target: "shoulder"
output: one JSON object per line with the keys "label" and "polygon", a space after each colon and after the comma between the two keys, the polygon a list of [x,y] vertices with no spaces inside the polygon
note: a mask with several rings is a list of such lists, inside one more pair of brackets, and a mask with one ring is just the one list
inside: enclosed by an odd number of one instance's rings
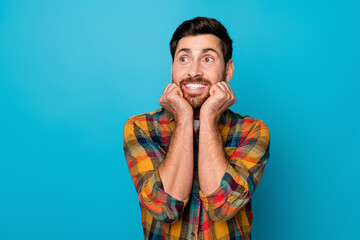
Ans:
{"label": "shoulder", "polygon": [[265,127],[266,125],[263,120],[258,119],[250,116],[248,115],[242,115],[229,109],[227,109],[224,115],[224,118],[226,122],[226,124],[233,126],[236,125],[247,125],[251,126],[260,125]]}
{"label": "shoulder", "polygon": [[163,108],[158,109],[153,111],[140,114],[129,117],[125,125],[125,130],[131,128],[137,127],[144,130],[150,130],[149,127],[152,128],[151,126],[156,125],[158,125],[171,122],[173,118],[171,114]]}
{"label": "shoulder", "polygon": [[250,116],[248,115],[242,115],[229,109],[228,108],[224,115],[224,120],[222,121],[226,121],[226,124],[229,128],[229,132],[231,132],[235,135],[239,134],[243,137],[246,136],[252,132],[256,131],[257,132],[261,132],[261,135],[268,135],[269,137],[269,131],[268,126],[263,122],[265,121]]}
{"label": "shoulder", "polygon": [[158,109],[153,111],[140,114],[132,116],[128,118],[128,123],[129,121],[134,122],[138,122],[155,121],[160,121],[161,115],[165,114],[164,113],[164,109],[162,108]]}

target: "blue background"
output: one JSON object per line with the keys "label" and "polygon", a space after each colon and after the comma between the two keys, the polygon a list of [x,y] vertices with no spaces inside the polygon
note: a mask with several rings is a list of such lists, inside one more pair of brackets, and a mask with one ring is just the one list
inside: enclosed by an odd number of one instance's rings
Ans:
{"label": "blue background", "polygon": [[267,239],[360,239],[359,224],[359,147],[360,33],[360,1],[346,1],[205,1],[11,1],[1,0],[0,5],[0,194],[0,240],[37,239],[143,239],[143,234],[137,197],[125,160],[122,148],[122,131],[127,117],[159,108],[158,100],[164,88],[170,81],[171,59],[168,44],[175,28],[183,21],[198,16],[218,18],[227,28],[234,43],[235,73],[231,83],[238,100],[231,110],[264,120],[271,132],[271,157],[260,184],[253,198],[254,219],[252,232],[254,240]]}

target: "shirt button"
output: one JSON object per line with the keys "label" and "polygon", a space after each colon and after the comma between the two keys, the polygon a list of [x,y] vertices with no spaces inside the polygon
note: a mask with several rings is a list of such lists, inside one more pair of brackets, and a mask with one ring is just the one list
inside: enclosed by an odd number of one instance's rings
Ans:
{"label": "shirt button", "polygon": [[194,237],[195,235],[192,231],[191,235]]}

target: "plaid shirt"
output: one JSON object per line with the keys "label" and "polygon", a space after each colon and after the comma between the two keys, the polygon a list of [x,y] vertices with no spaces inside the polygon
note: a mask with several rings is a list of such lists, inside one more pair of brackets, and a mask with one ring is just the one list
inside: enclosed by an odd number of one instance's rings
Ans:
{"label": "plaid shirt", "polygon": [[269,157],[269,149],[270,137],[268,129],[264,122],[247,116],[242,116],[228,109],[221,116],[219,122],[219,128],[222,136],[225,153],[229,163],[226,171],[217,190],[206,197],[201,191],[199,183],[197,170],[199,129],[194,132],[194,170],[192,190],[189,197],[183,201],[179,201],[165,192],[159,175],[158,166],[165,159],[171,136],[175,128],[175,122],[173,116],[163,108],[154,111],[129,118],[124,128],[124,149],[126,160],[139,198],[142,217],[142,221],[145,239],[204,239],[208,240],[237,239],[251,239],[250,231],[253,217],[251,203],[251,198],[260,180]]}

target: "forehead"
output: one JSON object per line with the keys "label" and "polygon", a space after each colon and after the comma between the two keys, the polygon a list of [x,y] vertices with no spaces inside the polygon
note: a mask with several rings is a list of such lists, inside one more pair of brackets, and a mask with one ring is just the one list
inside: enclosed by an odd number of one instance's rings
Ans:
{"label": "forehead", "polygon": [[221,49],[221,45],[220,41],[221,41],[217,36],[210,34],[203,34],[201,35],[191,36],[187,36],[180,39],[177,46],[175,53],[175,54],[181,49],[185,48],[189,49],[193,52],[200,51],[204,49],[211,48],[215,50],[220,54],[222,53]]}

